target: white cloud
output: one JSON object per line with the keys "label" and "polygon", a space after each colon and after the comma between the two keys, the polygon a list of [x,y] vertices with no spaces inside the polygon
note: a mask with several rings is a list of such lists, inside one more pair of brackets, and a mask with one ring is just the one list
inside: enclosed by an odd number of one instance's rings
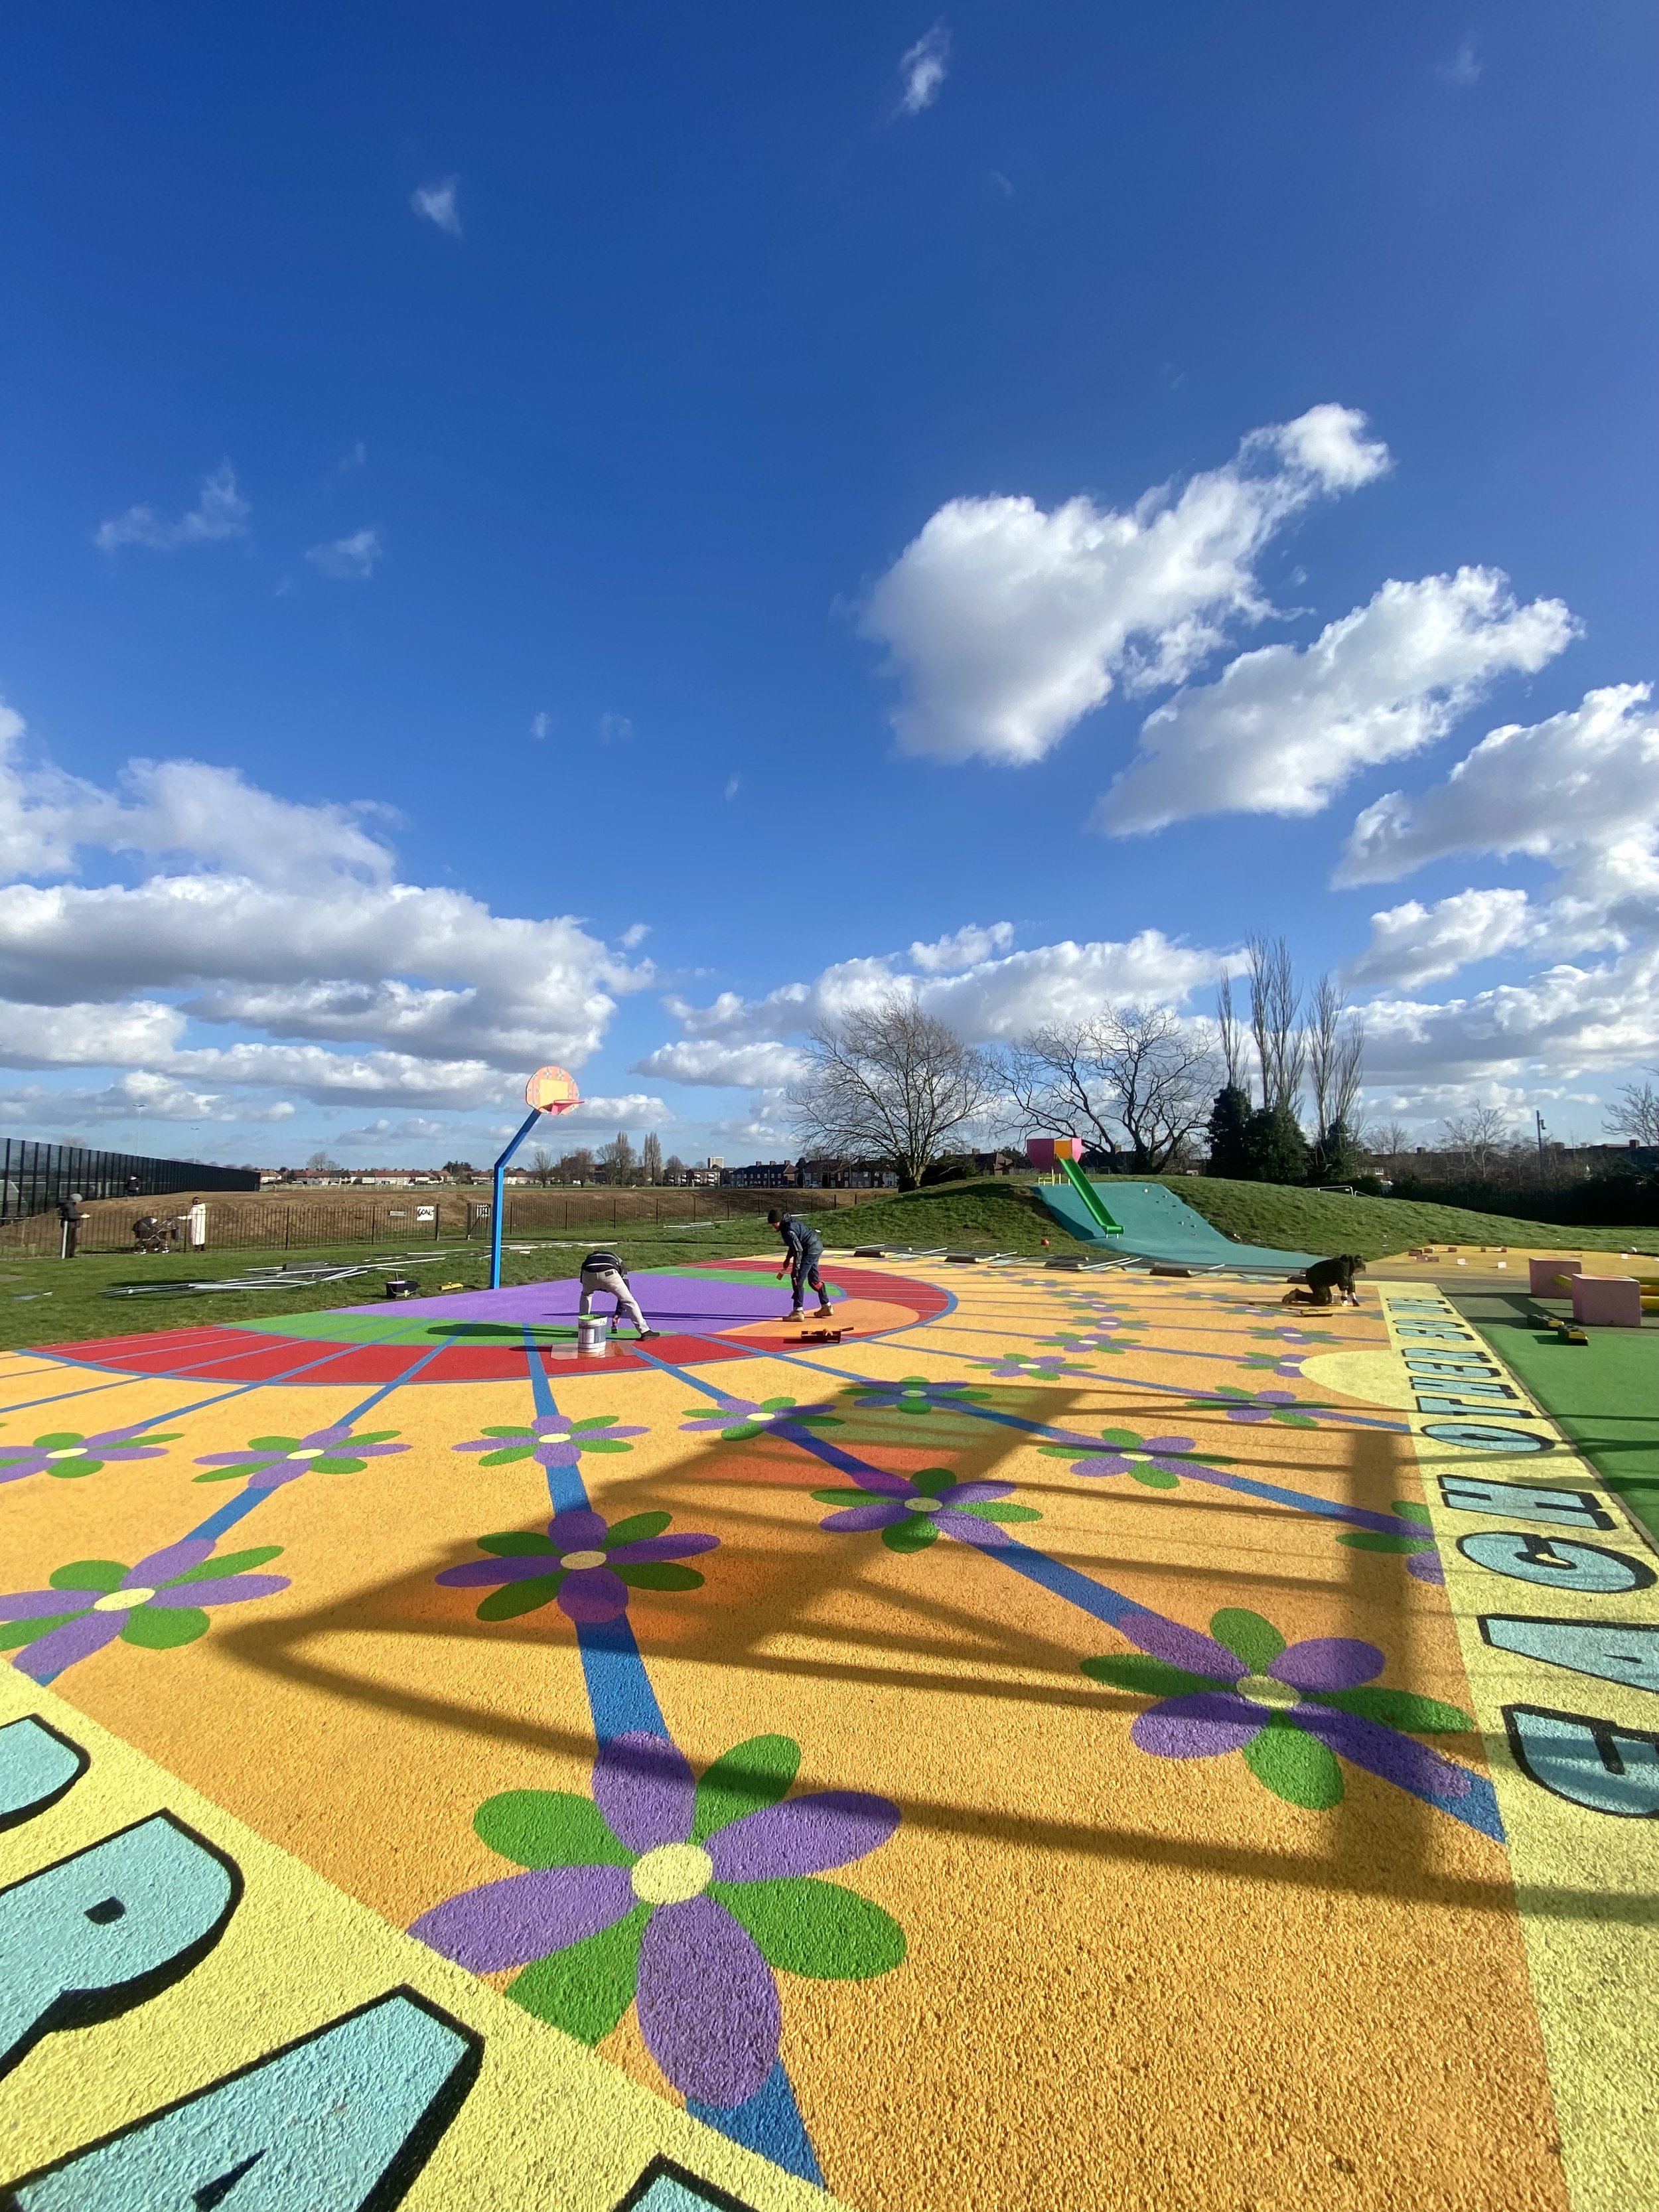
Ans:
{"label": "white cloud", "polygon": [[1199,814],[1229,811],[1304,815],[1319,811],[1344,782],[1367,766],[1419,750],[1442,737],[1484,688],[1506,672],[1534,673],[1572,640],[1576,625],[1563,603],[1545,599],[1520,606],[1499,571],[1467,568],[1413,583],[1386,581],[1367,605],[1332,623],[1306,647],[1278,643],[1241,655],[1211,685],[1183,691],[1149,716],[1141,731],[1140,752],[1101,803],[1097,823],[1115,835],[1149,831]]}
{"label": "white cloud", "polygon": [[1177,1001],[1223,971],[1224,956],[1181,945],[1151,930],[1125,942],[1064,943],[1008,953],[1012,926],[1000,923],[988,929],[974,925],[901,955],[868,957],[836,963],[810,984],[791,983],[753,1001],[726,992],[702,1008],[671,996],[664,1002],[686,1033],[683,1040],[663,1046],[636,1064],[636,1072],[653,1077],[701,1085],[752,1085],[781,1090],[799,1075],[804,1062],[787,1038],[902,990],[972,1042],[1009,1038],[1045,1024],[1080,1018],[1113,1003]]}
{"label": "white cloud", "polygon": [[626,715],[608,712],[600,715],[596,726],[598,734],[602,742],[625,741],[632,738],[635,730],[631,720]]}
{"label": "white cloud", "polygon": [[1291,422],[1250,433],[1231,461],[1176,489],[1155,488],[1127,513],[1100,507],[1082,494],[1047,513],[1028,496],[957,497],[939,507],[871,592],[860,626],[889,648],[890,669],[905,681],[909,696],[893,718],[903,750],[953,763],[976,757],[1013,764],[1040,759],[1122,678],[1133,689],[1179,680],[1221,641],[1226,622],[1266,614],[1253,565],[1273,532],[1316,497],[1366,483],[1388,467],[1387,448],[1364,437],[1365,418],[1357,411],[1326,404]]}
{"label": "white cloud", "polygon": [[946,76],[950,47],[950,34],[942,17],[901,57],[899,70],[902,83],[900,110],[912,118],[922,112],[935,101]]}
{"label": "white cloud", "polygon": [[46,1117],[68,1117],[82,1127],[96,1123],[161,1122],[274,1124],[293,1118],[296,1109],[286,1100],[264,1104],[234,1096],[192,1091],[169,1077],[138,1069],[124,1075],[112,1085],[96,1089],[65,1089],[33,1085],[0,1092],[0,1122],[38,1126]]}
{"label": "white cloud", "polygon": [[239,492],[233,466],[228,460],[202,479],[198,506],[174,521],[163,521],[149,506],[133,506],[122,515],[102,521],[93,540],[102,550],[112,551],[128,544],[168,551],[187,544],[222,541],[246,536],[251,507]]}
{"label": "white cloud", "polygon": [[538,741],[545,740],[550,732],[550,720],[546,712],[541,711],[533,715],[530,726],[530,733],[533,738]]}
{"label": "white cloud", "polygon": [[1525,891],[1510,889],[1467,890],[1426,907],[1415,901],[1372,915],[1370,944],[1346,971],[1348,981],[1356,986],[1411,989],[1448,976],[1465,966],[1534,943],[1541,927]]}
{"label": "white cloud", "polygon": [[1482,66],[1473,35],[1466,35],[1453,57],[1440,66],[1437,73],[1446,82],[1457,87],[1468,87],[1477,82],[1482,74]]}
{"label": "white cloud", "polygon": [[395,1120],[383,1116],[357,1127],[331,1133],[328,1141],[329,1149],[374,1151],[380,1146],[415,1143],[448,1143],[462,1141],[465,1134],[450,1124],[423,1116],[406,1115]]}
{"label": "white cloud", "polygon": [[1492,731],[1453,768],[1445,782],[1414,797],[1391,792],[1358,815],[1336,879],[1344,884],[1391,880],[1454,853],[1521,854],[1549,860],[1564,871],[1568,897],[1633,927],[1651,927],[1659,917],[1659,722],[1645,684],[1591,690],[1578,705],[1532,726],[1510,725]]}
{"label": "white cloud", "polygon": [[377,528],[365,527],[343,538],[309,548],[305,557],[324,574],[337,580],[368,580],[383,556],[384,547]]}
{"label": "white cloud", "polygon": [[1401,999],[1375,1001],[1365,1009],[1368,1076],[1373,1082],[1569,1082],[1587,1071],[1616,1071],[1659,1060],[1659,948],[1649,946],[1600,966],[1585,968],[1563,962],[1518,984],[1508,984],[1437,1005]]}
{"label": "white cloud", "polygon": [[1012,924],[1004,921],[984,927],[970,923],[932,942],[913,942],[908,949],[908,960],[915,968],[931,975],[951,973],[979,964],[996,954],[1006,952],[1012,943],[1014,933]]}
{"label": "white cloud", "polygon": [[738,775],[734,775],[729,777],[725,787],[724,794],[725,799],[729,802],[734,799],[740,791],[742,778]]}
{"label": "white cloud", "polygon": [[457,204],[458,179],[454,176],[416,188],[411,196],[410,206],[416,214],[451,236],[459,238],[463,233]]}

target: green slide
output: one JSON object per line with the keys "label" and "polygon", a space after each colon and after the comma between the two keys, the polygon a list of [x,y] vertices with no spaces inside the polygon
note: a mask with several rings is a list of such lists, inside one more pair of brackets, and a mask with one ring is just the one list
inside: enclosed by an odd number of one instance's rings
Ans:
{"label": "green slide", "polygon": [[1106,1186],[1090,1182],[1073,1162],[1055,1159],[1068,1178],[1065,1185],[1038,1185],[1037,1196],[1075,1238],[1125,1255],[1200,1270],[1224,1269],[1286,1276],[1323,1255],[1233,1243],[1164,1184],[1113,1176]]}
{"label": "green slide", "polygon": [[1102,1200],[1097,1188],[1085,1176],[1077,1163],[1062,1154],[1056,1154],[1055,1165],[1063,1172],[1090,1218],[1103,1234],[1109,1237],[1122,1235],[1122,1227]]}

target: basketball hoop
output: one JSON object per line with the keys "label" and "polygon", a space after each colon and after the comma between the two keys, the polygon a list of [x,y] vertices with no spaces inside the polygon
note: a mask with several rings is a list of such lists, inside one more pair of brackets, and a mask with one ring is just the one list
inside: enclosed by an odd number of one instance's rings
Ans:
{"label": "basketball hoop", "polygon": [[527,1081],[525,1094],[526,1104],[533,1109],[551,1115],[560,1115],[581,1103],[576,1079],[567,1071],[555,1065],[539,1068]]}

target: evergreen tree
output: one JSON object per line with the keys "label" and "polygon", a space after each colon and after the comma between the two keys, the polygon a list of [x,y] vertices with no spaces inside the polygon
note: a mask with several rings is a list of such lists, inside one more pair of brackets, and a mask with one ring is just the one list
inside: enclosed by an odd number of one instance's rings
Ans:
{"label": "evergreen tree", "polygon": [[1213,1176],[1243,1180],[1253,1179],[1255,1173],[1246,1136],[1251,1111],[1249,1092],[1231,1082],[1217,1095],[1207,1124],[1210,1148],[1207,1173]]}
{"label": "evergreen tree", "polygon": [[1309,1179],[1310,1149],[1299,1123],[1286,1104],[1256,1109],[1250,1115],[1244,1132],[1250,1179],[1279,1184],[1303,1184]]}
{"label": "evergreen tree", "polygon": [[1345,1120],[1339,1118],[1310,1149],[1309,1181],[1320,1184],[1350,1182],[1367,1172],[1367,1162],[1358,1136]]}
{"label": "evergreen tree", "polygon": [[646,1183],[653,1185],[661,1182],[663,1176],[663,1160],[659,1139],[655,1133],[648,1133],[643,1139],[641,1154],[641,1169]]}

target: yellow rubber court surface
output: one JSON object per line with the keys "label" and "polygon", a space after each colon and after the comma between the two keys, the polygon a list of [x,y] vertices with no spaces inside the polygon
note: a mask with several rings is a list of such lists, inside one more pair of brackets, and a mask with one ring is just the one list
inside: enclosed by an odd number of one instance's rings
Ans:
{"label": "yellow rubber court surface", "polygon": [[1652,1547],[1431,1281],[1368,1279],[1362,1311],[1285,1312],[1275,1285],[898,1261],[831,1266],[841,1342],[803,1344],[755,1262],[635,1280],[660,1342],[577,1360],[538,1328],[536,1305],[318,1317],[9,1354],[0,1363],[0,1511],[4,1516],[0,1685],[0,2176],[20,2208],[570,2206],[904,2208],[1446,2208],[1632,2212],[1659,2201],[1659,1596]]}

